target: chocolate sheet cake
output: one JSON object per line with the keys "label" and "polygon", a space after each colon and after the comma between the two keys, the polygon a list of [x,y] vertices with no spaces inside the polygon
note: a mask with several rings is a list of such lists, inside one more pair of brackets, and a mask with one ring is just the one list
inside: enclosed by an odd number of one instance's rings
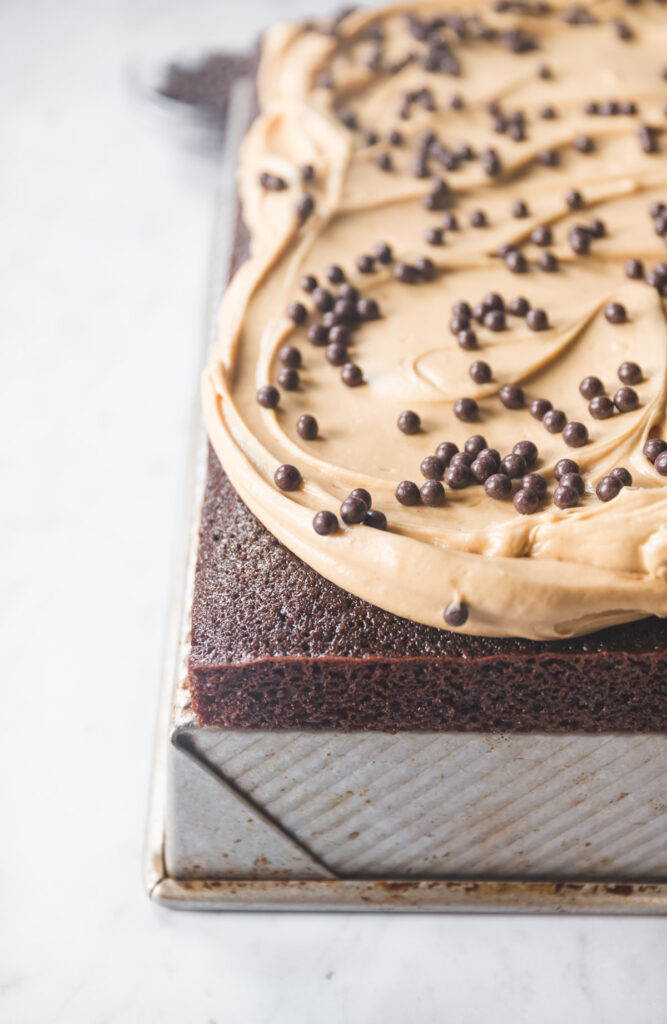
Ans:
{"label": "chocolate sheet cake", "polygon": [[[348,16],[335,22],[274,30],[259,75],[262,115],[250,134],[241,163],[240,192],[252,236],[251,255],[222,307],[220,344],[204,377],[204,400],[211,443],[196,570],[189,674],[193,706],[202,723],[246,728],[657,731],[667,728],[666,632],[667,583],[664,414],[667,350],[662,302],[667,184],[659,116],[667,91],[658,57],[667,19],[660,9],[499,4],[460,12],[448,2]],[[580,72],[578,49],[584,32],[595,32],[601,73]],[[492,61],[494,89],[478,89],[480,57]],[[619,49],[616,98],[602,66]],[[247,235],[241,230],[234,255],[238,266],[248,254]],[[293,132],[298,121],[310,149]]]}

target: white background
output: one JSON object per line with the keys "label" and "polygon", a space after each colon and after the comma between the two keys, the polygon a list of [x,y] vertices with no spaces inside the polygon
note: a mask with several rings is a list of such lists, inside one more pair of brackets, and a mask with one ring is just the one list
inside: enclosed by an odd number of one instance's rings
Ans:
{"label": "white background", "polygon": [[181,509],[188,419],[196,386],[216,176],[199,134],[184,131],[136,92],[136,77],[174,53],[243,46],[270,20],[328,6],[313,0],[166,0],[5,0],[0,7],[0,503],[3,681],[0,871],[0,1019],[3,1023],[212,1022],[291,1024],[295,1022],[591,1022],[667,1022],[667,919],[176,914],[151,905],[140,888],[141,849],[169,583]]}

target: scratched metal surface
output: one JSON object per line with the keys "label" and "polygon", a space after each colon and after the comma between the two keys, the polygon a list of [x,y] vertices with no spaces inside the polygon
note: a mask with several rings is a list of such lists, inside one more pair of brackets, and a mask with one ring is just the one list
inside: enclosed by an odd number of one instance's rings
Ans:
{"label": "scratched metal surface", "polygon": [[589,735],[396,734],[269,734],[199,729],[191,739],[200,756],[339,875],[455,876],[479,877],[667,879],[667,742],[663,736]]}

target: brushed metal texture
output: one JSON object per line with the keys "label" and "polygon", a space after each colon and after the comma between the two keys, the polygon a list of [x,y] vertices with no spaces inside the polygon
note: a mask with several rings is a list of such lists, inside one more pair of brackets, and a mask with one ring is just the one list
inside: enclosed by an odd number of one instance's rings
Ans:
{"label": "brushed metal texture", "polygon": [[606,878],[667,880],[667,739],[658,735],[449,734],[271,733],[206,728],[195,725],[188,728],[192,751],[339,875],[382,876],[593,879]]}

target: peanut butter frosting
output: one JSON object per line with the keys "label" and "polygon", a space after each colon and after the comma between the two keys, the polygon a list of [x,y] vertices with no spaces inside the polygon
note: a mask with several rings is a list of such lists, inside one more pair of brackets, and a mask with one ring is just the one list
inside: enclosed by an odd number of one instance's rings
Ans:
{"label": "peanut butter frosting", "polygon": [[220,308],[218,343],[203,376],[203,400],[209,437],[235,489],[268,530],[316,571],[356,596],[407,619],[477,635],[547,639],[577,635],[650,615],[667,616],[667,331],[663,296],[667,295],[667,5],[604,0],[581,7],[552,2],[455,3],[444,0],[351,12],[331,22],[277,25],[265,36],[257,83],[261,112],[242,145],[238,182],[252,253],[233,280]]}

